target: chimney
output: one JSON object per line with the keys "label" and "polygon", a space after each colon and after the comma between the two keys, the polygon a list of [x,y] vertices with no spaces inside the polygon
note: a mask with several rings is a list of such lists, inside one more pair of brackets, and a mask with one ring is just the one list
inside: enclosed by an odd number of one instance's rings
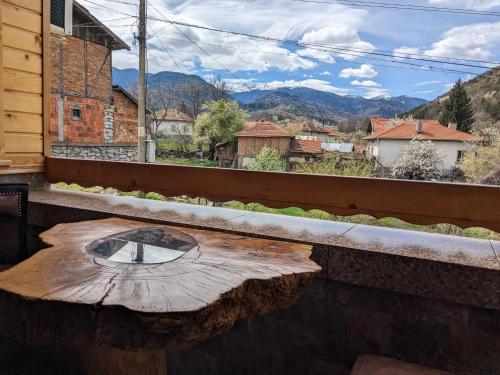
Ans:
{"label": "chimney", "polygon": [[449,122],[448,125],[449,128],[452,129],[456,130],[457,128],[457,123],[455,122]]}
{"label": "chimney", "polygon": [[420,119],[416,121],[416,133],[418,134],[422,133],[423,129],[423,120]]}

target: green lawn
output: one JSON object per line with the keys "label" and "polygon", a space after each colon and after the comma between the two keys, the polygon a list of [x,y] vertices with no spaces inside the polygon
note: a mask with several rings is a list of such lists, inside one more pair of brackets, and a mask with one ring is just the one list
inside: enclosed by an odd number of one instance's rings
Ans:
{"label": "green lawn", "polygon": [[184,165],[204,167],[216,167],[218,166],[217,162],[205,159],[200,159],[178,158],[163,158],[157,157],[157,160],[156,158],[157,163],[168,164]]}

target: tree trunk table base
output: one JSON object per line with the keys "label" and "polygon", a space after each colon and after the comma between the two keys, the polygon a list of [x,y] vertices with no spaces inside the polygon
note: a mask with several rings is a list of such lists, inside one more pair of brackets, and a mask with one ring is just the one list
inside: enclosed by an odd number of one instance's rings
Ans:
{"label": "tree trunk table base", "polygon": [[34,345],[66,345],[78,348],[88,348],[89,353],[101,346],[113,347],[109,363],[120,353],[117,349],[149,352],[143,355],[127,353],[122,359],[129,358],[131,364],[137,363],[141,357],[150,363],[155,350],[176,349],[189,346],[231,328],[237,320],[251,315],[267,313],[275,309],[287,307],[298,298],[321,268],[310,259],[311,247],[306,245],[246,237],[224,233],[165,226],[114,218],[109,219],[58,225],[42,234],[41,239],[50,246],[18,265],[0,274],[0,329],[3,335]]}

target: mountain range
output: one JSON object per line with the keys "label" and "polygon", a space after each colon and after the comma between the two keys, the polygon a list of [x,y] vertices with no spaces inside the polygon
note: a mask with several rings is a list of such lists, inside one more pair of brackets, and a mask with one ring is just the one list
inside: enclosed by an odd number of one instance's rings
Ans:
{"label": "mountain range", "polygon": [[[229,94],[249,112],[266,112],[274,115],[303,117],[333,124],[345,118],[375,116],[381,116],[390,117],[412,109],[428,102],[423,99],[405,96],[391,97],[380,97],[369,99],[357,96],[343,96],[328,92],[307,88],[285,88],[269,90],[254,90],[242,92],[234,92]],[[197,75],[188,75],[181,73],[165,71],[146,75],[149,87],[168,85],[176,90],[180,102],[186,94],[185,90],[189,83],[199,84],[202,88],[203,95],[207,100],[217,89]],[[137,69],[120,69],[113,67],[113,83],[128,88],[135,85],[138,75]]]}

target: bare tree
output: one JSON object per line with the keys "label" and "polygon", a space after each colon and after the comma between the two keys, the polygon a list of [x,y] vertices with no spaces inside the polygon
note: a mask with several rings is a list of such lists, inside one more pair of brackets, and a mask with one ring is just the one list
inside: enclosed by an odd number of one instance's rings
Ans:
{"label": "bare tree", "polygon": [[[146,104],[148,109],[147,114],[146,129],[147,135],[157,143],[158,139],[158,130],[163,121],[165,121],[168,115],[167,110],[176,105],[176,90],[170,86],[166,85],[148,87],[147,93]],[[137,98],[137,85],[135,85],[130,87],[130,91],[133,96]]]}
{"label": "bare tree", "polygon": [[212,102],[213,101],[215,101],[223,99],[226,100],[229,98],[229,94],[232,89],[229,84],[225,81],[224,81],[220,75],[214,75],[216,76],[212,76],[208,79],[208,83],[215,87],[215,90],[212,90],[211,95]]}
{"label": "bare tree", "polygon": [[202,110],[202,106],[205,104],[206,100],[205,90],[202,83],[194,80],[190,80],[185,86],[179,89],[183,97],[181,105],[180,110],[186,114],[195,122]]}

